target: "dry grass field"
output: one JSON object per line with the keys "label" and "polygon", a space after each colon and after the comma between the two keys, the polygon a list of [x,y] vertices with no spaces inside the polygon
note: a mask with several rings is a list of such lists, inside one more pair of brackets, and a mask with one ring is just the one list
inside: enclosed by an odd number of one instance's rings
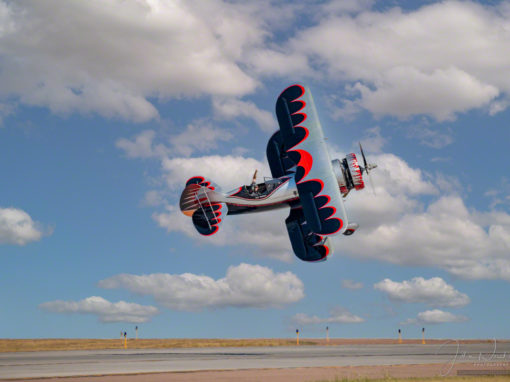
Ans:
{"label": "dry grass field", "polygon": [[[0,339],[0,352],[40,351],[61,350],[84,350],[115,349],[124,348],[124,340],[118,339]],[[174,348],[209,347],[237,347],[260,346],[286,346],[295,345],[295,340],[285,339],[137,339],[127,339],[127,347],[130,349],[151,349]],[[299,341],[304,345],[314,345],[313,341]]]}
{"label": "dry grass field", "polygon": [[[0,339],[0,352],[42,351],[59,350],[87,350],[110,349],[118,349],[124,347],[124,340],[118,339]],[[151,349],[174,348],[211,347],[289,346],[296,346],[296,339],[137,339],[128,339],[127,346],[130,349]],[[394,344],[399,343],[394,339],[332,339],[328,342],[324,339],[300,339],[300,345],[351,345],[374,344]],[[427,340],[427,344],[439,344],[449,341],[444,339],[435,339],[431,340]],[[461,340],[460,343],[471,343],[490,342],[489,340]],[[419,344],[422,340],[415,339],[403,340],[404,344]]]}

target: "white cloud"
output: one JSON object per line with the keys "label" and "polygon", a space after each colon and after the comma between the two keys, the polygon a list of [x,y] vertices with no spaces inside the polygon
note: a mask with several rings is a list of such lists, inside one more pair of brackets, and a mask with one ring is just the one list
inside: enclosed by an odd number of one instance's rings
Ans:
{"label": "white cloud", "polygon": [[[428,114],[439,120],[453,119],[455,114],[484,106],[491,115],[508,108],[507,94],[510,90],[509,72],[505,53],[510,49],[510,32],[507,27],[510,14],[506,5],[483,5],[471,2],[447,1],[426,5],[416,10],[405,12],[398,8],[370,11],[373,1],[334,1],[323,4],[283,4],[267,1],[249,3],[215,0],[204,3],[200,1],[117,0],[65,1],[48,0],[44,2],[2,2],[0,13],[0,54],[2,61],[0,99],[47,107],[56,113],[89,112],[136,121],[146,121],[160,116],[150,100],[202,96],[212,96],[219,117],[251,117],[266,131],[275,123],[271,114],[240,98],[255,91],[264,76],[285,78],[292,77],[323,79],[329,82],[349,83],[360,95],[343,101],[353,109],[362,107],[376,114],[388,114],[403,118],[418,114]],[[313,21],[312,27],[293,27],[301,16]],[[281,42],[281,30],[289,40]]]}
{"label": "white cloud", "polygon": [[215,97],[213,100],[213,106],[217,117],[220,118],[229,120],[234,118],[241,117],[254,120],[263,131],[272,132],[278,129],[278,125],[271,112],[259,109],[253,102],[230,98],[221,98]]}
{"label": "white cloud", "polygon": [[288,78],[290,82],[295,80],[296,73],[312,75],[315,71],[310,67],[308,58],[304,55],[291,49],[278,46],[278,50],[264,47],[247,52],[246,64],[251,70],[253,72],[259,75]]}
{"label": "white cloud", "polygon": [[330,15],[334,14],[338,15],[342,15],[346,13],[357,13],[371,8],[375,1],[376,0],[332,0],[322,5],[322,10],[326,15]]}
{"label": "white cloud", "polygon": [[381,130],[379,126],[374,127],[367,130],[361,142],[365,153],[368,152],[381,153],[383,146],[387,143],[387,139],[381,135]]}
{"label": "white cloud", "polygon": [[0,208],[0,244],[5,244],[24,245],[30,242],[41,240],[43,233],[38,223],[34,222],[28,213],[22,210],[14,208]]}
{"label": "white cloud", "polygon": [[293,322],[300,325],[309,325],[329,323],[360,323],[365,321],[363,318],[356,315],[343,308],[335,308],[330,311],[330,315],[325,318],[321,318],[315,315],[311,316],[303,313],[299,313],[293,316],[292,319]]}
{"label": "white cloud", "polygon": [[[253,248],[253,252],[259,256],[275,258],[285,261],[290,261],[294,256],[292,252],[285,224],[285,220],[288,215],[288,208],[256,214],[229,216],[224,220],[217,234],[212,237],[204,237],[198,234],[193,226],[190,218],[183,215],[177,206],[167,205],[164,211],[154,213],[153,218],[158,224],[169,232],[181,232],[192,238],[198,243],[221,246],[230,245],[240,245],[244,247]],[[250,183],[253,172],[258,169],[259,180],[265,175],[271,175],[267,164],[254,159],[240,156],[220,156],[216,155],[190,158],[165,158],[162,163],[163,175],[169,189],[182,191],[186,180],[195,175],[203,176],[211,180],[225,191]]]}
{"label": "white cloud", "polygon": [[364,11],[350,16],[345,14],[323,18],[313,27],[302,30],[290,40],[285,48],[293,55],[303,56],[313,63],[313,69],[320,69],[327,81],[346,81],[355,84],[354,88],[360,92],[360,98],[354,98],[354,103],[376,114],[387,114],[403,118],[418,114],[428,114],[441,121],[454,118],[455,114],[474,108],[490,106],[493,114],[508,106],[495,99],[499,94],[510,92],[510,75],[505,54],[510,48],[510,32],[507,27],[510,13],[504,3],[495,6],[478,4],[473,2],[445,1],[427,5],[412,11],[403,11],[397,7],[380,11]]}
{"label": "white cloud", "polygon": [[425,127],[426,126],[413,126],[408,129],[408,135],[409,137],[418,139],[423,145],[437,149],[440,149],[449,145],[453,143],[452,130],[448,129],[437,130]]}
{"label": "white cloud", "polygon": [[359,82],[353,87],[361,93],[360,106],[377,115],[391,114],[400,118],[407,118],[414,115],[429,114],[439,121],[451,120],[455,118],[455,113],[487,105],[498,96],[499,92],[495,86],[482,83],[476,78],[457,68],[437,69],[430,74],[422,72],[412,67],[397,67],[389,70],[380,81],[376,82],[376,89],[372,90]]}
{"label": "white cloud", "polygon": [[491,103],[489,111],[489,115],[493,116],[494,115],[499,113],[507,109],[510,105],[510,101],[508,99],[504,99],[502,100],[498,100],[494,102]]}
{"label": "white cloud", "polygon": [[349,289],[353,290],[362,289],[364,285],[363,284],[362,282],[358,282],[351,280],[347,279],[343,279],[341,284],[342,288]]}
{"label": "white cloud", "polygon": [[245,184],[250,184],[253,173],[257,168],[259,176],[270,175],[270,171],[268,165],[255,159],[238,156],[227,155],[227,156],[214,155],[208,156],[186,158],[180,157],[163,159],[162,164],[165,179],[170,189],[179,189],[183,188],[186,180],[193,176],[198,175],[206,177],[212,180],[226,191]]}
{"label": "white cloud", "polygon": [[[392,194],[413,196],[418,195],[434,195],[438,193],[436,186],[429,180],[425,179],[423,172],[419,169],[413,168],[403,159],[393,154],[387,154],[369,155],[366,160],[371,163],[375,163],[379,166],[370,174],[373,176],[375,185],[378,191],[382,192],[385,188]],[[361,154],[358,159],[361,160]]]}
{"label": "white cloud", "polygon": [[447,312],[437,309],[432,310],[428,310],[423,312],[418,313],[416,318],[409,319],[403,322],[403,324],[438,324],[452,322],[463,322],[468,320],[468,317],[461,315],[455,315],[449,312]]}
{"label": "white cloud", "polygon": [[467,295],[456,290],[453,286],[448,284],[441,277],[435,277],[428,279],[421,277],[416,277],[412,279],[399,282],[393,281],[387,278],[375,284],[374,288],[383,292],[393,301],[411,303],[424,303],[431,306],[452,307],[459,307],[464,306],[470,303],[470,299]]}
{"label": "white cloud", "polygon": [[[334,237],[335,248],[342,248],[342,255],[387,261],[396,264],[412,266],[427,266],[441,268],[457,276],[468,279],[501,279],[510,280],[510,215],[505,212],[486,212],[468,209],[461,197],[457,193],[463,189],[458,180],[439,173],[433,176],[425,174],[418,169],[410,167],[403,159],[391,154],[369,155],[368,160],[380,165],[372,173],[377,195],[373,195],[368,187],[361,192],[351,192],[345,201],[345,205],[350,221],[357,222],[361,226],[352,237]],[[334,157],[341,157],[343,153],[336,152]],[[426,200],[420,196],[427,196]]]}
{"label": "white cloud", "polygon": [[164,100],[170,97],[209,95],[240,96],[253,91],[258,82],[240,68],[245,51],[260,45],[268,34],[261,10],[266,7],[219,1],[196,2],[137,0],[119,1],[113,0],[65,1],[50,0],[43,2],[1,2],[0,53],[2,64],[0,97],[8,99],[14,98],[25,104],[47,107],[57,113],[94,112],[107,117],[116,117],[136,121],[145,121],[158,117],[158,112],[147,98],[152,97]]}
{"label": "white cloud", "polygon": [[79,301],[64,301],[60,300],[43,303],[39,305],[40,308],[47,311],[59,313],[68,313],[89,314],[97,316],[101,322],[118,322],[141,323],[149,321],[151,317],[159,313],[158,308],[151,306],[147,306],[121,301],[114,303],[110,302],[99,296],[92,296]]}
{"label": "white cloud", "polygon": [[191,123],[181,132],[170,136],[164,139],[153,130],[145,130],[130,139],[126,138],[121,138],[116,141],[115,146],[124,151],[129,158],[158,158],[162,160],[165,158],[183,156],[187,157],[196,152],[205,152],[218,148],[218,141],[228,141],[233,138],[233,134],[225,129],[219,128],[213,125],[208,120],[196,120]]}
{"label": "white cloud", "polygon": [[[0,103],[0,127],[2,127],[4,122],[4,119],[8,116],[12,114],[13,114],[15,108],[12,104],[6,103]],[[1,20],[0,22],[1,24]]]}
{"label": "white cloud", "polygon": [[145,130],[134,137],[134,140],[130,140],[126,138],[121,138],[116,141],[115,145],[124,151],[129,158],[145,158],[158,157],[167,154],[168,148],[161,144],[154,146],[153,142],[157,133],[152,130]]}
{"label": "white cloud", "polygon": [[[510,280],[510,223],[505,219],[492,220],[487,218],[487,213],[469,211],[460,197],[454,193],[460,188],[458,182],[440,175],[426,177],[421,170],[411,167],[403,159],[391,154],[369,155],[368,160],[379,165],[372,173],[377,193],[376,197],[368,190],[350,193],[345,204],[350,220],[360,224],[360,229],[351,237],[334,238],[336,248],[343,248],[342,253],[350,256],[376,259],[403,265],[440,267],[457,276],[474,279],[500,278]],[[256,254],[290,261],[293,257],[284,222],[287,215],[287,210],[274,211],[267,213],[228,217],[214,238],[199,237],[195,231],[190,220],[179,212],[178,208],[170,204],[162,211],[155,212],[152,217],[162,227],[171,232],[182,232],[205,245],[249,245]],[[240,156],[220,155],[187,158],[164,158],[162,162],[163,176],[170,190],[180,190],[188,178],[194,175],[202,175],[227,189],[250,183],[250,176],[256,167],[263,174],[270,174],[266,163]],[[433,197],[428,204],[420,200],[421,196]],[[344,153],[334,152],[332,157],[342,157]]]}
{"label": "white cloud", "polygon": [[443,196],[428,205],[425,211],[416,210],[403,213],[394,220],[382,221],[377,225],[370,225],[364,230],[360,229],[348,240],[342,240],[342,247],[352,255],[378,259],[404,265],[440,267],[455,275],[470,279],[494,279],[498,278],[510,280],[510,226],[507,213],[500,213],[501,218],[497,220],[487,218],[481,219],[488,214],[469,211],[459,196]]}
{"label": "white cloud", "polygon": [[[152,217],[160,227],[164,228],[169,232],[181,232],[205,245],[239,245],[251,247],[257,255],[275,258],[285,261],[290,261],[293,257],[284,221],[288,215],[288,209],[283,209],[262,214],[251,214],[247,216],[233,216],[226,219],[217,234],[212,237],[202,237],[196,232],[190,219],[182,214],[177,207],[164,201],[160,192],[153,190],[144,199],[145,204],[154,205],[158,204],[164,205],[164,209],[153,213]],[[147,131],[137,136],[134,140],[124,139],[117,141],[117,146],[125,150],[128,156],[141,158],[152,157],[157,157],[161,160],[163,177],[168,188],[173,192],[182,190],[187,179],[195,175],[203,176],[211,180],[225,191],[250,183],[253,172],[258,168],[259,180],[266,175],[271,175],[268,165],[255,159],[236,155],[221,156],[217,155],[197,157],[170,157],[171,148],[160,144],[154,145],[155,132]],[[170,138],[171,143],[175,144],[174,139]],[[189,139],[193,137],[188,133]]]}
{"label": "white cloud", "polygon": [[163,196],[160,191],[156,190],[150,190],[146,192],[143,200],[143,204],[147,206],[159,206],[164,204],[165,202]]}
{"label": "white cloud", "polygon": [[218,147],[217,142],[224,141],[222,142],[229,141],[234,137],[232,133],[224,129],[219,128],[204,120],[199,120],[189,124],[184,131],[170,138],[171,146],[167,151],[174,156],[182,155],[189,156],[196,151],[201,152],[206,152]]}
{"label": "white cloud", "polygon": [[208,276],[186,273],[178,275],[168,274],[158,274],[140,275],[120,274],[98,282],[101,288],[124,288],[134,293],[153,296],[158,303],[171,309],[192,311],[205,308],[246,307],[262,308],[273,307],[280,307],[301,300],[304,296],[304,286],[300,279],[291,272],[276,273],[269,268],[257,265],[244,264],[228,267],[225,277],[216,280]]}
{"label": "white cloud", "polygon": [[[347,212],[350,220],[361,224],[361,228],[353,237],[354,239],[358,234],[391,222],[398,221],[403,215],[417,211],[420,207],[420,203],[415,197],[423,195],[434,195],[438,193],[437,187],[431,181],[426,179],[421,170],[410,167],[403,159],[392,154],[369,155],[367,157],[368,162],[378,164],[377,168],[370,173],[377,195],[372,194],[369,177],[364,176],[366,189],[361,192],[351,192],[345,201]],[[351,236],[342,242],[341,247],[351,240]],[[335,157],[341,158],[345,154],[336,152]],[[358,159],[361,160],[361,154]]]}
{"label": "white cloud", "polygon": [[193,239],[194,243],[206,246],[212,245],[221,246],[238,246],[244,250],[249,249],[257,256],[273,258],[288,262],[294,258],[285,225],[285,220],[289,213],[288,208],[256,214],[229,216],[223,221],[219,231],[213,237],[204,237],[196,231],[190,218],[181,213],[178,206],[167,205],[164,212],[155,212],[152,216],[159,226],[170,232],[183,233]]}
{"label": "white cloud", "polygon": [[[426,176],[421,170],[411,167],[406,161],[392,154],[369,155],[368,160],[379,165],[372,173],[377,195],[367,192],[352,192],[345,201],[350,220],[359,223],[361,228],[350,238],[335,238],[337,248],[342,248],[345,255],[376,259],[403,265],[440,267],[457,276],[472,279],[510,279],[510,219],[507,214],[502,212],[497,215],[474,210],[470,211],[456,192],[462,188],[458,181],[440,174]],[[165,209],[154,213],[153,218],[160,226],[171,232],[181,232],[205,245],[242,245],[252,247],[256,254],[288,261],[293,257],[284,222],[287,215],[287,210],[274,211],[269,213],[230,217],[225,220],[218,234],[211,238],[198,237],[190,220],[181,214],[174,205],[164,202]],[[199,175],[207,177],[227,190],[250,182],[252,171],[258,168],[261,175],[270,174],[267,164],[252,158],[231,155],[221,156],[217,155],[187,158],[183,157],[173,158],[162,155],[162,176],[171,191],[180,190],[189,177]],[[154,152],[154,144],[142,145],[141,156]],[[342,157],[343,153],[333,150],[333,157]],[[429,197],[429,203],[422,202],[421,196]]]}

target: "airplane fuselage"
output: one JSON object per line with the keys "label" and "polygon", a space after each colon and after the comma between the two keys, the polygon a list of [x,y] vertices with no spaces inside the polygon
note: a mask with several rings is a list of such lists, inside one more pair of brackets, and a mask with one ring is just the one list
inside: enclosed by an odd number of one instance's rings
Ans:
{"label": "airplane fuselage", "polygon": [[298,204],[299,198],[294,176],[294,174],[290,174],[283,177],[275,179],[271,179],[257,185],[259,191],[254,191],[254,186],[241,186],[225,194],[222,202],[226,203],[228,208],[228,215],[247,213],[259,212],[286,207],[292,204]]}

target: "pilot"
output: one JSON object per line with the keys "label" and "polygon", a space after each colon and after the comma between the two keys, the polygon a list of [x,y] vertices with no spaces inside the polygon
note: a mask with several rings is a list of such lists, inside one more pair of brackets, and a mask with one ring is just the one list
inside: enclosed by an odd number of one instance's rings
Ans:
{"label": "pilot", "polygon": [[259,188],[256,182],[256,178],[258,170],[255,170],[255,172],[253,176],[251,185],[250,186],[250,193],[258,196]]}

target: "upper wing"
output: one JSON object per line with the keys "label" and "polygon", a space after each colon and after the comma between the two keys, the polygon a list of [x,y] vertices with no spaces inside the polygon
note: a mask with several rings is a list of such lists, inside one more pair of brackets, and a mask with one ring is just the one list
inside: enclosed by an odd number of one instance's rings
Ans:
{"label": "upper wing", "polygon": [[348,224],[345,210],[337,181],[335,177],[321,127],[311,93],[308,89],[300,85],[292,85],[283,91],[276,101],[276,113],[280,128],[281,137],[285,151],[288,156],[296,166],[295,175],[299,196],[303,209],[304,216],[312,231],[321,235],[332,235],[344,232]]}

